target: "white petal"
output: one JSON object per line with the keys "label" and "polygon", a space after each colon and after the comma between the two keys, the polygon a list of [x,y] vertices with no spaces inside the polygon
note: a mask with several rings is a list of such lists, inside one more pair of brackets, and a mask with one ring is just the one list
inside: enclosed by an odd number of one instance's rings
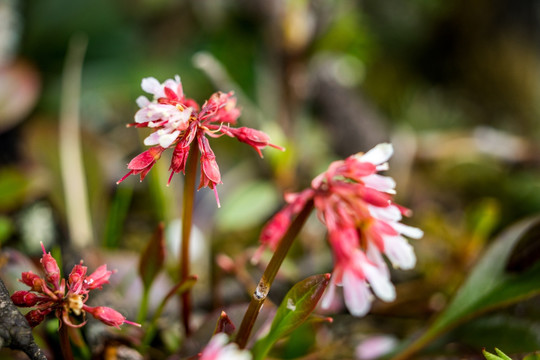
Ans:
{"label": "white petal", "polygon": [[336,276],[332,276],[331,280],[321,300],[321,308],[324,309],[329,309],[332,304],[335,298],[335,295],[336,285],[334,280]]}
{"label": "white petal", "polygon": [[396,184],[393,178],[376,174],[372,174],[361,178],[365,185],[379,191],[395,194],[395,188]]}
{"label": "white petal", "polygon": [[141,123],[153,121],[160,119],[165,119],[169,117],[173,114],[178,111],[175,107],[171,105],[150,103],[148,105],[138,110],[135,116],[135,120],[137,123]]}
{"label": "white petal", "polygon": [[416,262],[416,258],[413,247],[410,245],[406,239],[400,236],[387,236],[383,237],[385,244],[385,254],[388,258],[394,267],[399,268],[406,270],[414,268]]}
{"label": "white petal", "polygon": [[140,109],[148,105],[150,102],[147,97],[140,95],[136,100],[136,102]]}
{"label": "white petal", "polygon": [[149,146],[153,146],[158,144],[159,143],[160,135],[156,132],[155,132],[151,134],[146,138],[144,140],[144,145]]}
{"label": "white petal", "polygon": [[387,277],[391,276],[390,275],[388,268],[385,261],[384,260],[381,253],[377,247],[370,242],[368,242],[367,250],[366,255],[369,260],[373,262],[378,269]]}
{"label": "white petal", "polygon": [[379,144],[360,157],[360,161],[365,162],[369,162],[376,165],[385,163],[389,160],[393,153],[393,148],[392,144],[388,143]]}
{"label": "white petal", "polygon": [[348,309],[353,316],[364,316],[370,310],[373,297],[368,288],[365,280],[358,277],[351,271],[345,271],[343,277],[343,287],[345,302]]}
{"label": "white petal", "polygon": [[162,97],[164,93],[163,94],[163,89],[161,84],[160,84],[158,80],[153,77],[149,77],[147,78],[143,78],[141,84],[141,88],[146,92],[152,94],[156,97]]}
{"label": "white petal", "polygon": [[177,130],[169,134],[164,134],[160,135],[159,140],[159,145],[164,148],[167,148],[176,140],[180,133],[181,132]]}
{"label": "white petal", "polygon": [[389,164],[386,162],[382,164],[376,166],[376,170],[379,171],[385,171],[389,170]]}
{"label": "white petal", "polygon": [[396,222],[402,219],[402,215],[401,212],[397,206],[392,205],[385,207],[377,207],[372,205],[368,205],[368,208],[371,215],[377,219],[385,221],[391,221]]}
{"label": "white petal", "polygon": [[392,227],[401,234],[414,239],[419,239],[423,237],[423,232],[421,229],[396,222],[391,224]]}
{"label": "white petal", "polygon": [[382,300],[388,302],[393,301],[396,295],[394,286],[389,279],[384,273],[374,266],[366,263],[367,264],[363,264],[362,269],[364,272],[374,293]]}

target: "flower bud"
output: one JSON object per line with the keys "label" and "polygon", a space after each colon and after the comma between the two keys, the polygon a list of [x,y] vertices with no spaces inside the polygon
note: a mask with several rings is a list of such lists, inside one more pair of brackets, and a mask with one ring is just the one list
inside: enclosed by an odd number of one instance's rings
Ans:
{"label": "flower bud", "polygon": [[25,315],[25,317],[29,324],[32,328],[38,325],[44,320],[46,315],[52,311],[53,310],[33,310],[29,312]]}
{"label": "flower bud", "polygon": [[78,293],[81,289],[83,285],[83,280],[85,275],[87,271],[87,267],[86,267],[79,264],[75,265],[70,274],[68,280],[68,285],[70,290],[74,293]]}
{"label": "flower bud", "polygon": [[126,322],[126,318],[121,314],[117,311],[111,308],[102,306],[94,307],[93,308],[85,305],[83,305],[83,309],[87,312],[93,315],[93,317],[109,326],[113,326],[117,328],[121,325]]}
{"label": "flower bud", "polygon": [[60,270],[56,261],[50,253],[45,253],[40,261],[42,264],[44,271],[46,275],[46,280],[52,284],[57,289],[59,285],[60,275]]}
{"label": "flower bud", "polygon": [[102,288],[102,285],[107,284],[112,272],[107,270],[107,265],[105,264],[97,268],[92,274],[87,277],[84,281],[86,285],[86,289],[90,290],[98,288]]}
{"label": "flower bud", "polygon": [[23,307],[30,307],[34,306],[38,302],[39,298],[37,295],[31,292],[27,291],[17,291],[12,294],[11,299],[16,306]]}
{"label": "flower bud", "polygon": [[29,272],[23,272],[21,276],[21,282],[25,284],[30,287],[32,291],[40,292],[42,291],[42,287],[43,281],[38,275],[33,273],[32,271],[27,271]]}

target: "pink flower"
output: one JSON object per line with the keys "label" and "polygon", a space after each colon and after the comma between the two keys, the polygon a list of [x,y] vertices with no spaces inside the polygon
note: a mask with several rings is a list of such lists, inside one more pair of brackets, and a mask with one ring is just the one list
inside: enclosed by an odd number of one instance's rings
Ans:
{"label": "pink flower", "polygon": [[231,93],[216,92],[205,102],[200,110],[196,102],[185,97],[180,79],[177,75],[174,79],[168,79],[162,85],[153,77],[143,79],[141,86],[143,90],[153,96],[152,101],[142,95],[136,100],[140,108],[135,115],[135,122],[130,126],[150,128],[154,130],[144,141],[145,146],[156,146],[138,155],[128,165],[129,172],[116,183],[120,183],[130,175],[140,174],[141,182],[165,149],[174,147],[170,168],[171,172],[169,183],[175,173],[185,173],[185,168],[190,149],[193,142],[197,138],[197,145],[201,155],[200,159],[201,163],[200,188],[207,187],[215,191],[218,207],[220,202],[217,194],[216,185],[221,183],[221,176],[215,155],[210,146],[207,137],[216,138],[225,135],[232,137],[253,147],[262,158],[261,149],[269,146],[283,150],[281,147],[271,144],[268,136],[263,132],[245,127],[233,128],[241,112],[236,106],[236,100]]}
{"label": "pink flower", "polygon": [[[60,270],[56,261],[51,254],[46,252],[42,243],[43,254],[41,262],[45,275],[45,280],[30,272],[23,272],[21,281],[32,289],[28,291],[17,291],[10,297],[15,305],[21,307],[32,307],[36,308],[26,314],[26,319],[33,328],[42,322],[49,313],[53,312],[60,321],[68,326],[75,327],[82,327],[86,322],[85,313],[90,312],[94,317],[108,325],[117,327],[124,323],[140,326],[140,325],[126,320],[123,316],[114,310],[106,307],[91,308],[85,304],[91,290],[98,288],[107,283],[113,271],[108,271],[106,265],[101,265],[91,276],[86,276],[87,268],[81,264],[75,265],[68,277],[67,285],[65,279],[60,279]],[[75,324],[72,320],[73,316],[77,317],[82,316],[82,322]]]}
{"label": "pink flower", "polygon": [[[328,228],[328,240],[333,251],[334,267],[332,279],[322,302],[323,308],[328,308],[334,300],[336,286],[343,287],[345,303],[352,315],[363,316],[370,310],[373,294],[385,301],[393,301],[395,297],[395,289],[390,280],[389,270],[383,258],[384,254],[396,268],[409,269],[414,267],[416,260],[413,249],[404,236],[412,238],[420,238],[423,234],[421,230],[401,223],[402,216],[410,212],[406,209],[393,203],[392,196],[395,192],[395,181],[391,178],[377,173],[388,169],[387,162],[394,150],[390,144],[381,144],[366,153],[353,155],[344,160],[332,162],[327,171],[314,178],[310,188],[300,193],[286,195],[285,199],[288,203],[263,229],[260,240],[263,247],[276,248],[280,240],[287,230],[294,216],[298,214],[309,200],[313,200],[319,220]],[[261,248],[255,255],[260,256]]]}
{"label": "pink flower", "polygon": [[224,333],[219,333],[214,335],[208,344],[200,355],[199,360],[248,360],[252,359],[250,352],[246,350],[242,350],[238,348],[237,344],[233,343],[228,344],[228,336]]}

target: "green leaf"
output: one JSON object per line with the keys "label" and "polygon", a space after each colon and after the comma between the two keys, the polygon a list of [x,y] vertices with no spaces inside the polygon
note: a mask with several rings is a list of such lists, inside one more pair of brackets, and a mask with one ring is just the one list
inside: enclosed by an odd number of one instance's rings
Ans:
{"label": "green leaf", "polygon": [[495,350],[497,354],[501,359],[506,360],[513,360],[505,354],[500,350],[497,348],[495,348]]}
{"label": "green leaf", "polygon": [[294,285],[285,296],[277,311],[270,330],[268,334],[257,342],[253,348],[254,360],[263,359],[276,341],[288,335],[295,329],[306,321],[309,316],[316,306],[328,284],[330,279],[330,274],[318,274],[310,277]]}
{"label": "green leaf", "polygon": [[163,223],[160,223],[152,237],[141,254],[139,265],[139,272],[145,288],[149,289],[154,279],[163,267],[165,256],[165,250],[164,227]]}
{"label": "green leaf", "polygon": [[507,356],[501,351],[496,348],[497,349],[495,349],[498,355],[493,354],[483,349],[483,355],[485,356],[486,360],[513,360]]}
{"label": "green leaf", "polygon": [[525,271],[518,273],[511,273],[506,270],[507,263],[516,245],[521,239],[530,237],[530,232],[535,233],[540,223],[540,216],[517,223],[508,229],[497,238],[488,249],[482,258],[473,269],[468,277],[446,309],[438,316],[427,331],[417,340],[405,349],[399,349],[400,355],[394,359],[404,358],[418,351],[438,336],[463,322],[488,311],[515,303],[540,293],[540,268],[539,263],[529,265]]}

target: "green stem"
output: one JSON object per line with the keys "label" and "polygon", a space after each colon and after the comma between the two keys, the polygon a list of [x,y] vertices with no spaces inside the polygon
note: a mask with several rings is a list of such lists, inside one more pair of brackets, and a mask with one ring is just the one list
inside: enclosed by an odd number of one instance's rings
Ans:
{"label": "green stem", "polygon": [[66,360],[72,360],[74,359],[70,341],[69,336],[69,331],[68,326],[61,321],[60,322],[59,326],[60,346],[61,350],[63,359]]}
{"label": "green stem", "polygon": [[[190,241],[195,194],[196,172],[198,163],[199,153],[198,147],[194,145],[189,155],[186,166],[186,174],[184,178],[183,203],[182,228],[181,240],[179,282],[185,282],[190,274],[190,261],[189,257]],[[191,291],[187,291],[181,294],[182,317],[186,336],[191,334],[190,322],[191,310]]]}
{"label": "green stem", "polygon": [[290,225],[287,231],[283,236],[279,243],[277,248],[264,272],[252,297],[237,334],[236,341],[240,348],[245,348],[254,325],[261,308],[266,298],[274,279],[292,244],[303,226],[309,215],[313,209],[313,201],[311,200],[306,203],[301,211]]}
{"label": "green stem", "polygon": [[148,287],[144,286],[143,291],[142,297],[139,309],[138,317],[136,322],[140,324],[144,323],[146,319],[148,308],[149,296],[150,292]]}

